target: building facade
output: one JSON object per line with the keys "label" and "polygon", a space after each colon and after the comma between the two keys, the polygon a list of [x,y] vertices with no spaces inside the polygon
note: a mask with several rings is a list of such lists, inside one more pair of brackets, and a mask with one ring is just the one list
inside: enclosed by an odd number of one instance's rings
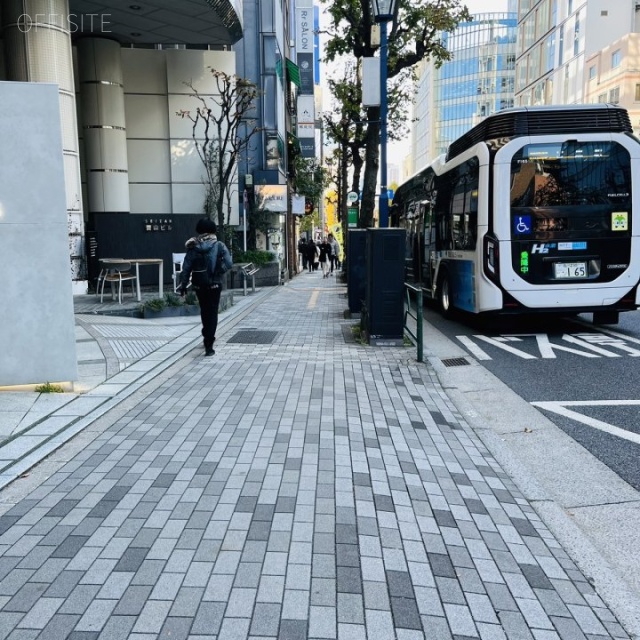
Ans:
{"label": "building facade", "polygon": [[414,151],[415,171],[424,166],[432,159],[445,152],[451,143],[488,115],[513,106],[516,35],[516,15],[512,13],[477,14],[472,21],[459,24],[454,32],[442,34],[442,40],[453,56],[439,68],[427,61],[421,63],[415,106]]}
{"label": "building facade", "polygon": [[553,104],[568,104],[585,102],[585,60],[625,35],[637,29],[638,7],[636,0],[526,0],[520,0],[518,12],[518,42],[515,104],[519,106]]}
{"label": "building facade", "polygon": [[[90,13],[94,5],[83,0],[48,0],[44,14],[41,1],[3,1],[0,16],[0,81],[55,83],[59,88],[71,273],[75,293],[85,293],[96,274],[98,257],[162,257],[170,267],[171,253],[180,251],[205,208],[204,168],[195,147],[191,122],[177,114],[182,110],[196,110],[193,88],[207,101],[217,95],[210,69],[251,79],[260,90],[253,124],[247,121],[245,131],[257,125],[261,132],[253,137],[248,153],[240,160],[232,186],[233,194],[228,223],[240,229],[244,186],[268,186],[265,197],[287,208],[288,153],[295,129],[296,93],[301,77],[292,59],[293,3],[289,0],[193,0],[171,3],[161,0],[150,0],[141,5],[116,0],[102,13]],[[272,239],[262,238],[267,248],[284,241],[284,212],[276,211]]]}

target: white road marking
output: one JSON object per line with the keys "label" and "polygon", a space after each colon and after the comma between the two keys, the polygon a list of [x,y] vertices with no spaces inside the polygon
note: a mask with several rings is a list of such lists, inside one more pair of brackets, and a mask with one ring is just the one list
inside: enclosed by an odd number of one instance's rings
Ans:
{"label": "white road marking", "polygon": [[573,401],[561,402],[551,401],[531,402],[532,406],[561,415],[591,427],[629,441],[640,444],[640,434],[630,432],[615,426],[568,409],[569,406],[640,406],[640,400],[619,400],[601,401],[591,400],[589,401]]}
{"label": "white road marking", "polygon": [[[618,358],[623,356],[609,349],[622,351],[631,357],[640,357],[640,350],[634,348],[625,343],[624,339],[599,333],[563,334],[561,340],[582,347],[582,350],[551,342],[547,334],[507,334],[491,337],[476,334],[472,336],[474,339],[483,341],[506,352],[524,359],[538,359],[538,357],[525,352],[508,345],[509,342],[523,342],[525,338],[535,338],[541,359],[557,359],[556,351],[562,351],[587,358],[595,358],[599,357]],[[492,360],[491,356],[472,341],[471,337],[463,336],[455,336],[468,351],[479,360]]]}
{"label": "white road marking", "polygon": [[469,350],[469,352],[479,360],[491,360],[492,358],[484,351],[474,343],[471,339],[466,336],[456,336],[459,341]]}
{"label": "white road marking", "polygon": [[531,355],[525,352],[510,346],[502,343],[492,338],[486,336],[480,335],[474,335],[474,339],[475,338],[482,340],[490,344],[524,359],[537,359],[536,356]]}
{"label": "white road marking", "polygon": [[619,354],[617,354],[597,346],[581,339],[575,336],[564,334],[562,338],[564,340],[571,343],[576,344],[606,357],[614,358],[623,357]]}

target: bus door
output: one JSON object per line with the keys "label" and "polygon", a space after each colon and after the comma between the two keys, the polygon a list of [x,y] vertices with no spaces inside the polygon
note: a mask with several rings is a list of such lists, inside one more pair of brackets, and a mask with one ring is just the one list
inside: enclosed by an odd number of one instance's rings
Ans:
{"label": "bus door", "polygon": [[423,288],[433,293],[435,282],[435,276],[437,264],[436,241],[436,232],[435,213],[432,204],[432,199],[421,202],[423,226],[423,232],[421,235],[423,244],[421,254],[423,258],[422,272],[423,276]]}

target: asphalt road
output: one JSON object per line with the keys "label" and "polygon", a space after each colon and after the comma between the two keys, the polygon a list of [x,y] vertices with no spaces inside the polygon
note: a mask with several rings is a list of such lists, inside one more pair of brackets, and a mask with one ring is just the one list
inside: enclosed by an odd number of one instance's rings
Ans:
{"label": "asphalt road", "polygon": [[480,322],[472,317],[462,315],[453,320],[445,320],[433,309],[425,306],[425,320],[461,347],[527,402],[532,403],[559,427],[635,488],[640,489],[640,312],[621,313],[619,325],[593,326],[590,314],[562,319],[547,316]]}

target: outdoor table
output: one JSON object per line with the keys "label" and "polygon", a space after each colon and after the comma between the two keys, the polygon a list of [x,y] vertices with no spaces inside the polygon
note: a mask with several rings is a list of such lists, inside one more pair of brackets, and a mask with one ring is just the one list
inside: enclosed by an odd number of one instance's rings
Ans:
{"label": "outdoor table", "polygon": [[163,259],[148,258],[140,258],[138,259],[126,259],[126,261],[134,265],[136,270],[136,287],[137,299],[140,303],[142,300],[141,289],[139,271],[139,267],[147,265],[158,265],[158,280],[159,284],[158,297],[163,299],[163,283],[164,261]]}

